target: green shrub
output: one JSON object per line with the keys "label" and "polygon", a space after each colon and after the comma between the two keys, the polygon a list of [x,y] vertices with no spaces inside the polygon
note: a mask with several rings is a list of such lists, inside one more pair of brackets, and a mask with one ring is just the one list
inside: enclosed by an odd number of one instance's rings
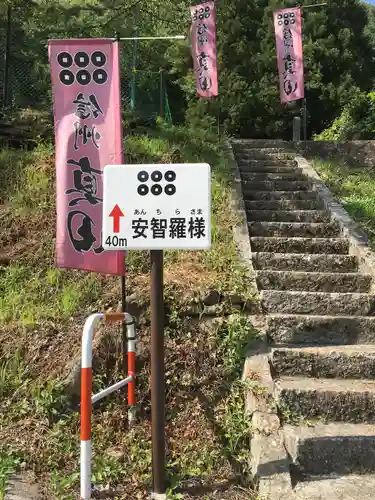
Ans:
{"label": "green shrub", "polygon": [[318,135],[313,138],[316,140],[336,140],[340,141],[347,140],[367,140],[375,138],[375,92],[371,92],[367,94],[358,92],[352,100],[344,107],[340,116],[335,120],[331,126]]}

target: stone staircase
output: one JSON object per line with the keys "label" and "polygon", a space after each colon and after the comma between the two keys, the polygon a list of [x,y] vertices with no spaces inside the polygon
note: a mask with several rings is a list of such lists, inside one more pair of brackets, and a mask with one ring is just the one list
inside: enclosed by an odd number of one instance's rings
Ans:
{"label": "stone staircase", "polygon": [[339,223],[332,219],[322,200],[294,159],[296,154],[285,150],[285,145],[270,147],[251,141],[234,141],[233,148],[240,172],[254,267],[263,310],[266,315],[266,327],[270,369],[274,383],[273,395],[277,403],[283,434],[283,445],[287,453],[292,489],[289,493],[275,491],[271,500],[280,498],[345,500],[375,498],[375,421],[375,338],[374,297],[372,293],[372,275],[364,269],[357,256],[350,253],[349,240],[343,236]]}

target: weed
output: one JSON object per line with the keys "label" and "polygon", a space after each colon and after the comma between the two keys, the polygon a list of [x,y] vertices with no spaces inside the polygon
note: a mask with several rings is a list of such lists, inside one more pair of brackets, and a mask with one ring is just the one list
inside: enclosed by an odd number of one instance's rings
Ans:
{"label": "weed", "polygon": [[275,401],[275,405],[278,412],[281,420],[283,424],[302,425],[308,426],[310,427],[314,426],[314,423],[303,415],[296,409],[289,406],[285,404],[281,401]]}
{"label": "weed", "polygon": [[331,191],[339,200],[352,218],[357,221],[369,238],[371,247],[375,249],[375,200],[373,195],[375,188],[375,177],[373,171],[370,169],[350,168],[347,164],[333,161],[314,160],[314,167],[328,186]]}
{"label": "weed", "polygon": [[100,288],[94,275],[90,274],[82,275],[79,281],[73,280],[74,272],[52,272],[48,270],[34,268],[29,265],[21,263],[13,263],[4,270],[0,284],[0,322],[14,322],[31,327],[42,320],[51,319],[68,319],[79,307],[98,298],[100,294]]}
{"label": "weed", "polygon": [[14,394],[23,384],[27,383],[27,379],[25,379],[26,372],[26,368],[22,360],[20,352],[16,351],[13,356],[8,359],[0,365],[0,400],[11,394]]}
{"label": "weed", "polygon": [[239,379],[243,366],[243,362],[245,358],[246,347],[253,338],[255,334],[254,328],[246,318],[240,316],[233,321],[233,322],[223,326],[218,330],[217,335],[218,348],[223,357],[225,370],[228,373],[232,374],[232,376]]}
{"label": "weed", "polygon": [[0,500],[4,500],[6,489],[7,482],[11,475],[15,473],[21,461],[19,457],[15,456],[7,450],[1,446],[0,451]]}

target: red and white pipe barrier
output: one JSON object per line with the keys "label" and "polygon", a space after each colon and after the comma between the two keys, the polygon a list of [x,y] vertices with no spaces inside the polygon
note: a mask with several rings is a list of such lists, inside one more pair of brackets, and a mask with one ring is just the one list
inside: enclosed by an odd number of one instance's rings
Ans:
{"label": "red and white pipe barrier", "polygon": [[[83,331],[82,342],[81,381],[81,441],[80,464],[80,494],[82,500],[89,500],[91,497],[91,466],[92,454],[91,431],[91,422],[92,404],[100,400],[124,386],[128,384],[128,410],[129,426],[134,424],[136,412],[135,385],[136,370],[135,369],[135,345],[136,343],[134,319],[127,313],[113,313],[105,314],[97,313],[88,317],[85,323]],[[101,391],[97,395],[92,395],[92,347],[93,335],[96,325],[102,319],[109,321],[125,321],[127,326],[128,356],[128,377],[121,381]]]}

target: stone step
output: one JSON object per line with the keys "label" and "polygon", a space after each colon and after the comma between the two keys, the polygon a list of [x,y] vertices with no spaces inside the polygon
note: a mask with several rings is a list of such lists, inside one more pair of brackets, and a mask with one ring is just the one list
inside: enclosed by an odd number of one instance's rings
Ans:
{"label": "stone step", "polygon": [[[247,158],[237,159],[237,164],[239,168],[240,172],[251,172],[260,173],[265,172],[274,173],[283,172],[278,169],[287,169],[282,171],[288,173],[301,172],[301,168],[297,167],[296,162],[289,160],[255,160]],[[276,171],[273,169],[277,169]]]}
{"label": "stone step", "polygon": [[250,153],[248,154],[257,153],[267,154],[282,153],[295,154],[294,150],[291,147],[288,151],[288,149],[284,147],[271,146],[263,147],[254,146],[256,147],[251,147],[247,145],[238,146],[237,145],[235,149],[237,154],[239,152],[242,153]]}
{"label": "stone step", "polygon": [[349,241],[344,238],[303,238],[262,237],[251,237],[251,248],[253,252],[264,252],[287,253],[302,253],[317,254],[321,253],[334,254],[347,254],[349,251]]}
{"label": "stone step", "polygon": [[352,272],[357,270],[358,263],[355,256],[334,254],[317,254],[279,253],[257,252],[252,254],[252,259],[253,265],[256,270],[260,269],[294,271],[319,272],[323,271],[330,272]]}
{"label": "stone step", "polygon": [[292,159],[297,155],[293,150],[286,150],[282,148],[266,148],[262,149],[256,148],[238,148],[235,152],[235,156],[246,157],[251,157],[256,158],[261,157],[258,159],[277,157],[288,157]]}
{"label": "stone step", "polygon": [[338,315],[346,314],[356,316],[365,316],[374,314],[374,299],[372,295],[365,293],[337,293],[275,290],[262,290],[260,294],[261,302],[265,313],[293,314],[305,314]]}
{"label": "stone step", "polygon": [[366,344],[375,343],[375,317],[347,316],[334,316],[302,315],[294,314],[290,315],[274,314],[266,317],[267,333],[270,343],[275,344],[288,344],[331,345]]}
{"label": "stone step", "polygon": [[243,178],[242,183],[245,189],[250,189],[258,191],[268,191],[266,190],[275,191],[306,191],[310,189],[311,185],[312,184],[308,181],[248,181]]}
{"label": "stone step", "polygon": [[276,381],[274,394],[279,406],[291,415],[300,416],[307,419],[322,418],[326,421],[344,421],[356,423],[367,422],[372,424],[375,420],[375,380],[313,378],[301,377],[282,377]]}
{"label": "stone step", "polygon": [[321,202],[318,200],[264,200],[266,201],[258,200],[245,200],[245,205],[246,209],[253,210],[311,210],[324,208],[323,202]]}
{"label": "stone step", "polygon": [[240,171],[244,173],[261,173],[290,174],[294,173],[301,174],[301,169],[295,166],[294,162],[284,163],[281,166],[277,161],[272,164],[259,160],[251,160],[253,161],[244,162],[239,164]]}
{"label": "stone step", "polygon": [[302,375],[314,378],[330,378],[375,379],[375,345],[355,345],[353,346],[314,346],[276,347],[271,349],[270,360],[274,369],[278,375],[296,376]]}
{"label": "stone step", "polygon": [[[346,475],[352,473],[363,473],[375,470],[375,426],[371,424],[336,423],[332,422],[327,424],[317,422],[314,426],[302,425],[298,427],[286,424],[284,430],[285,445],[293,464],[297,467],[300,473],[314,475],[325,474],[323,475],[335,474]],[[341,499],[351,499],[353,496],[342,496]],[[333,497],[326,496],[327,500]]]}
{"label": "stone step", "polygon": [[265,149],[269,148],[288,149],[293,149],[292,143],[288,141],[277,139],[232,139],[231,142],[235,150],[240,149]]}
{"label": "stone step", "polygon": [[259,289],[272,290],[297,290],[315,292],[355,292],[364,293],[369,292],[373,276],[359,273],[331,273],[309,272],[281,271],[273,271],[263,270],[256,273],[256,280]]}
{"label": "stone step", "polygon": [[252,221],[248,223],[250,237],[259,236],[269,237],[273,236],[278,237],[324,237],[328,238],[333,237],[337,237],[340,233],[339,225],[335,222],[325,223],[303,223],[281,222]]}
{"label": "stone step", "polygon": [[290,161],[290,162],[294,161],[296,154],[292,152],[280,151],[272,151],[268,150],[266,151],[262,151],[251,149],[253,150],[246,151],[242,150],[235,153],[236,158],[240,160],[258,160],[267,162]]}
{"label": "stone step", "polygon": [[[294,493],[293,500],[373,500],[375,488],[375,474],[357,474],[335,475],[337,474],[327,475],[320,476],[313,475],[305,478],[302,482],[297,482],[294,488]],[[293,499],[289,495],[288,498]]]}
{"label": "stone step", "polygon": [[309,200],[318,200],[318,196],[316,191],[262,191],[256,190],[252,187],[246,186],[246,184],[242,184],[242,189],[244,196],[245,200],[251,201],[256,200],[266,201],[285,200],[300,200],[304,201]]}
{"label": "stone step", "polygon": [[330,218],[329,214],[325,211],[313,210],[286,210],[282,211],[264,210],[247,210],[247,217],[249,221],[264,221],[287,222],[329,222]]}
{"label": "stone step", "polygon": [[301,171],[292,172],[286,173],[280,173],[258,172],[249,172],[244,169],[240,169],[241,176],[242,180],[247,182],[254,181],[252,182],[267,181],[271,182],[276,181],[298,181],[306,179]]}

